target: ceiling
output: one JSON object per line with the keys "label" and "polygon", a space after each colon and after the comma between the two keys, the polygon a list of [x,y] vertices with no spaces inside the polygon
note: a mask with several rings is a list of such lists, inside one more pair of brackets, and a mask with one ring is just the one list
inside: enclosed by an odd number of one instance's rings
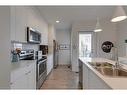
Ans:
{"label": "ceiling", "polygon": [[[40,12],[41,12],[43,16],[47,21],[49,23],[54,24],[56,29],[70,29],[73,22],[80,21],[96,20],[97,17],[99,17],[99,19],[104,19],[111,18],[116,7],[117,6],[39,6],[38,8]],[[54,21],[59,20],[60,22],[61,23],[57,23]],[[126,9],[127,9],[127,8],[123,7]]]}

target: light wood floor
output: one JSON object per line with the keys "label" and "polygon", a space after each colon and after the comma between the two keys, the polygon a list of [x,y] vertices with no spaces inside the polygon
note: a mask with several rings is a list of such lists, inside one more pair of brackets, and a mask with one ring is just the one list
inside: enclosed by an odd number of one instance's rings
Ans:
{"label": "light wood floor", "polygon": [[78,89],[78,74],[74,72],[70,71],[72,70],[66,66],[58,66],[57,69],[53,69],[53,70],[49,76],[43,84],[41,88],[42,89]]}

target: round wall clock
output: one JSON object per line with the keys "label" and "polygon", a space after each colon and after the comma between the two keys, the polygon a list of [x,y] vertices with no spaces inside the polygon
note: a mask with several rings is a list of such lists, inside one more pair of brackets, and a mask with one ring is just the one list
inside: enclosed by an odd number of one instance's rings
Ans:
{"label": "round wall clock", "polygon": [[104,41],[101,47],[102,49],[105,53],[110,53],[112,47],[114,47],[113,43],[109,41],[105,41],[105,43]]}

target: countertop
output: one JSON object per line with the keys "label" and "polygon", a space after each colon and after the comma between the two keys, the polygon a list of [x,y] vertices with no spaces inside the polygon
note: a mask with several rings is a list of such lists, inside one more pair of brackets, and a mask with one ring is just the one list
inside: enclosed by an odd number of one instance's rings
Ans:
{"label": "countertop", "polygon": [[[115,77],[105,76],[100,73],[88,64],[88,62],[107,62],[113,64],[115,64],[115,61],[110,60],[103,58],[88,58],[80,57],[79,60],[83,62],[81,63],[87,64],[85,65],[89,67],[89,69],[90,69],[99,77],[110,87],[112,88],[110,89],[127,89],[127,77]],[[122,67],[125,69],[127,69],[127,65],[123,64],[122,63]]]}
{"label": "countertop", "polygon": [[17,62],[12,62],[11,65],[11,71],[18,70],[16,69],[22,68],[28,65],[35,63],[36,65],[36,60],[21,60]]}

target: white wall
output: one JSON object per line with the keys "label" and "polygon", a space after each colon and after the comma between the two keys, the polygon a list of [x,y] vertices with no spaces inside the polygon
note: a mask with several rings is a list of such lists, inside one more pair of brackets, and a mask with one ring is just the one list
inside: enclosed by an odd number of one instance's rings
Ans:
{"label": "white wall", "polygon": [[[94,51],[92,52],[97,53],[96,55],[97,57],[101,57],[110,58],[110,55],[109,55],[105,53],[101,50],[101,46],[102,42],[106,41],[110,41],[114,43],[115,44],[116,44],[116,40],[117,36],[116,33],[116,29],[115,24],[110,22],[110,20],[100,20],[100,24],[103,30],[101,33],[93,33],[94,37]],[[81,31],[93,31],[95,27],[96,23],[96,21],[83,21],[81,22],[77,22],[72,25],[71,40],[71,49],[72,47],[71,53],[72,57],[71,55],[72,71],[78,71],[78,43],[79,41],[78,36],[78,32]]]}
{"label": "white wall", "polygon": [[[56,39],[59,45],[61,44],[65,44],[70,45],[70,38],[71,34],[70,36],[70,30],[63,30],[57,29],[56,32]],[[58,59],[59,57],[58,61],[59,60],[58,64],[60,64],[65,65],[70,64],[70,49],[68,50],[59,50],[59,56]]]}
{"label": "white wall", "polygon": [[117,25],[118,39],[118,50],[119,56],[124,57],[122,56],[127,56],[127,43],[125,43],[125,41],[127,38],[127,20],[126,20],[119,22]]}
{"label": "white wall", "polygon": [[0,58],[0,89],[8,89],[10,84],[9,79],[10,81],[10,63],[11,65],[10,60],[10,7],[0,7],[0,55],[1,53]]}
{"label": "white wall", "polygon": [[110,22],[110,20],[105,20],[107,21],[104,20],[102,21],[100,21],[101,26],[103,30],[102,32],[98,33],[97,34],[97,42],[99,46],[96,47],[98,47],[97,50],[97,56],[100,57],[111,59],[112,59],[112,55],[111,57],[110,54],[108,54],[102,51],[101,46],[104,41],[109,41],[113,42],[114,46],[116,46],[117,40],[117,34],[116,27],[115,23]]}
{"label": "white wall", "polygon": [[55,30],[53,25],[49,25],[48,30],[48,55],[47,68],[47,74],[49,74],[53,67],[53,40],[57,39],[56,38]]}

